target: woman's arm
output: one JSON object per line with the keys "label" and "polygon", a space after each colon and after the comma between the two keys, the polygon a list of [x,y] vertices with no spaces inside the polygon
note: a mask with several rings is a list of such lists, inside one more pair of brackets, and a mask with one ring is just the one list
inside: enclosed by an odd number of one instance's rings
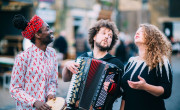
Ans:
{"label": "woman's arm", "polygon": [[131,88],[135,89],[144,90],[155,96],[159,96],[163,94],[164,92],[164,88],[161,86],[157,86],[151,85],[147,83],[146,82],[142,77],[138,76],[138,79],[141,80],[137,82],[129,81],[128,79],[128,83]]}
{"label": "woman's arm", "polygon": [[145,83],[147,84],[144,86],[144,90],[155,96],[159,96],[163,94],[164,92],[164,88],[161,86],[156,86]]}

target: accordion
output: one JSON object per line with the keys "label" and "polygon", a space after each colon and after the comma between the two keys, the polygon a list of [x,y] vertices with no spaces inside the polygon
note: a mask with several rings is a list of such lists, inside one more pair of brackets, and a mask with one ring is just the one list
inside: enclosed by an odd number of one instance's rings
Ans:
{"label": "accordion", "polygon": [[106,82],[110,82],[110,79],[113,79],[112,80],[117,77],[119,77],[121,71],[116,65],[99,60],[87,57],[81,57],[76,60],[80,65],[79,70],[77,74],[73,74],[70,84],[68,92],[66,99],[67,107],[67,109],[72,110],[78,109],[83,110],[89,110],[90,107],[94,109],[103,109],[106,99],[108,93],[104,90],[104,86],[103,83]]}

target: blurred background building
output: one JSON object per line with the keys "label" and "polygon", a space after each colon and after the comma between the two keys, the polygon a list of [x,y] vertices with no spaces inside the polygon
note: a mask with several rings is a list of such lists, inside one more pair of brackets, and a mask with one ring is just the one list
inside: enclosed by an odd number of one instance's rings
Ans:
{"label": "blurred background building", "polygon": [[[115,55],[119,55],[118,52],[124,51],[124,63],[126,63],[129,57],[136,55],[137,50],[133,42],[134,35],[140,23],[150,23],[155,25],[159,27],[164,33],[172,43],[173,49],[173,56],[172,65],[177,65],[180,64],[179,60],[180,52],[180,0],[0,0],[0,80],[1,88],[8,88],[9,79],[11,75],[11,72],[14,61],[15,56],[20,52],[29,47],[30,43],[31,42],[27,43],[23,38],[20,31],[14,28],[12,23],[12,19],[15,14],[21,14],[25,16],[28,20],[35,14],[36,14],[49,24],[54,33],[55,38],[58,39],[61,35],[67,43],[67,47],[65,57],[61,57],[61,54],[59,54],[59,65],[60,83],[65,83],[61,81],[61,70],[65,62],[68,60],[74,59],[81,54],[87,51],[90,51],[90,47],[88,43],[88,30],[97,20],[102,19],[108,19],[115,22],[120,32],[119,35],[119,42],[117,42],[116,46],[112,49],[111,54]],[[0,101],[0,109],[6,110],[10,108],[14,109],[14,105]],[[180,70],[175,66],[173,68],[175,72],[177,83],[180,79]],[[67,87],[60,87],[61,89],[59,91],[60,96],[65,97],[67,91]],[[15,104],[10,97],[8,98],[4,97],[7,92],[5,91],[0,93],[0,98],[2,97],[6,99]],[[175,104],[176,109],[169,106],[169,110],[179,110],[180,108],[177,108]],[[174,97],[180,96],[180,94],[175,93]],[[175,100],[170,99],[169,104]],[[176,99],[176,105],[180,99]],[[120,103],[115,106],[119,107]],[[53,47],[53,43],[49,45]],[[62,53],[61,52],[57,50],[58,53]]]}
{"label": "blurred background building", "polygon": [[179,42],[180,38],[179,36],[180,18],[180,12],[178,11],[179,7],[180,1],[176,0],[90,0],[92,1],[86,0],[0,0],[0,21],[1,25],[0,38],[1,39],[0,44],[1,45],[0,50],[0,55],[13,55],[18,52],[23,50],[21,43],[23,39],[19,30],[15,29],[12,24],[12,19],[15,14],[23,14],[26,18],[30,19],[34,14],[36,14],[44,19],[50,26],[54,31],[55,37],[58,37],[60,31],[66,31],[66,39],[68,43],[68,58],[75,58],[77,51],[76,38],[82,36],[87,42],[88,36],[88,30],[92,25],[95,22],[100,19],[109,19],[115,22],[120,32],[122,32],[129,35],[132,40],[136,30],[140,23],[150,23],[155,25],[159,27],[173,43]]}

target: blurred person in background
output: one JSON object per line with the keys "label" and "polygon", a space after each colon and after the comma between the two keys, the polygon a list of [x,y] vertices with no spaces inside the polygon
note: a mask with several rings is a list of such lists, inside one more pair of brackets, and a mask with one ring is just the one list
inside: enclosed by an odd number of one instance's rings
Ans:
{"label": "blurred person in background", "polygon": [[170,60],[171,52],[171,44],[166,37],[156,26],[148,24],[141,24],[135,35],[134,39],[135,43],[137,46],[139,51],[139,55],[135,57],[131,57],[128,62],[125,68],[125,72],[122,78],[122,87],[124,91],[122,99],[121,106],[120,110],[166,110],[165,108],[164,99],[169,98],[171,94],[172,88],[172,71],[171,66],[169,60]]}
{"label": "blurred person in background", "polygon": [[[109,52],[113,47],[118,39],[117,32],[118,34],[118,31],[116,26],[114,23],[107,20],[99,20],[93,27],[89,29],[89,44],[91,45],[92,51],[93,52],[87,52],[81,55],[80,57],[89,57],[94,58],[100,60],[106,61],[106,62],[114,64],[118,67],[123,70],[124,67],[122,62],[114,56],[112,56]],[[117,84],[121,82],[116,82],[122,77],[118,77],[120,78],[116,78],[117,80],[110,82],[105,82],[104,84],[104,88],[108,93],[108,95],[105,104],[104,110],[112,110],[112,107],[114,102],[117,98],[117,97],[121,95],[121,93],[119,89],[121,87],[117,87]],[[79,64],[74,61],[68,61],[63,68],[62,77],[65,82],[71,80],[72,74],[77,74]],[[114,92],[117,90],[118,90],[118,92]],[[118,75],[120,76],[122,75]]]}
{"label": "blurred person in background", "polygon": [[58,74],[57,75],[58,70],[57,66],[56,53],[54,49],[50,47],[46,46],[53,41],[53,32],[50,28],[49,25],[36,15],[32,17],[31,21],[27,21],[24,16],[23,16],[19,14],[14,16],[13,21],[14,26],[18,29],[22,29],[22,36],[25,38],[29,39],[33,43],[31,47],[16,56],[15,62],[14,65],[12,72],[10,87],[10,93],[13,98],[15,98],[16,102],[16,109],[19,110],[37,110],[35,109],[42,110],[49,110],[52,108],[45,103],[45,102],[51,99],[55,98],[57,86]]}
{"label": "blurred person in background", "polygon": [[[119,36],[125,46],[126,52],[126,60],[133,56],[136,56],[137,54],[137,48],[133,41],[132,37],[129,35],[127,31],[126,30],[124,34],[124,32],[120,32]],[[119,54],[121,54],[120,52]]]}
{"label": "blurred person in background", "polygon": [[138,51],[137,47],[134,42],[128,42],[130,43],[126,46],[127,56],[128,58],[127,59],[131,58],[129,57],[137,56]]}
{"label": "blurred person in background", "polygon": [[90,49],[88,45],[87,39],[86,39],[84,34],[82,32],[78,32],[76,36],[76,40],[75,44],[76,50],[76,57],[78,57],[84,53],[90,51]]}
{"label": "blurred person in background", "polygon": [[127,54],[126,47],[122,39],[121,41],[120,39],[119,44],[116,49],[115,54],[116,57],[125,64],[127,61]]}
{"label": "blurred person in background", "polygon": [[66,37],[66,35],[65,31],[61,31],[59,37],[56,39],[55,40],[53,46],[58,52],[57,55],[58,53],[61,60],[68,58],[67,57],[68,45],[67,41],[65,37]]}
{"label": "blurred person in background", "polygon": [[124,32],[120,32],[119,34],[119,38],[126,44],[124,45],[127,45],[134,40],[132,38],[127,31]]}

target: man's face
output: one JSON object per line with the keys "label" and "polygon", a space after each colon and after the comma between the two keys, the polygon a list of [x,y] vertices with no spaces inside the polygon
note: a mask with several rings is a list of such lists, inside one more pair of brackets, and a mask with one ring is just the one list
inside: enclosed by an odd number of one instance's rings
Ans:
{"label": "man's face", "polygon": [[43,26],[41,28],[42,33],[38,34],[40,35],[40,39],[43,44],[47,45],[53,41],[53,31],[52,31],[47,23],[43,23]]}
{"label": "man's face", "polygon": [[110,49],[108,48],[110,48],[113,36],[112,30],[109,29],[105,27],[101,27],[99,31],[95,36],[94,39],[94,46],[98,47],[101,51],[106,51]]}

